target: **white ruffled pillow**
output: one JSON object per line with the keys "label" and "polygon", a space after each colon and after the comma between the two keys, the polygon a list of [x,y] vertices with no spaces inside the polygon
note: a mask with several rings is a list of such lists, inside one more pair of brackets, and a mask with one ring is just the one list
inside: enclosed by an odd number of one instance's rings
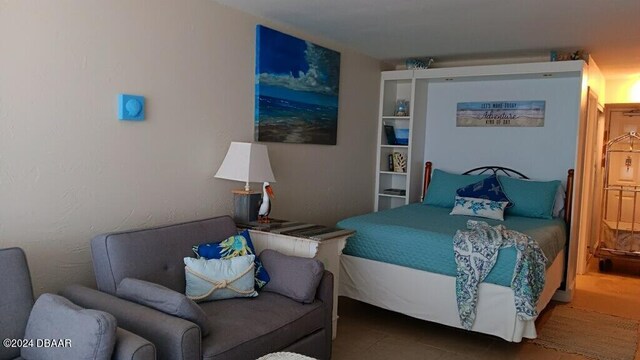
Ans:
{"label": "white ruffled pillow", "polygon": [[508,201],[503,202],[484,199],[456,196],[453,208],[449,215],[459,215],[474,216],[504,221],[504,211],[509,203]]}
{"label": "white ruffled pillow", "polygon": [[254,289],[255,282],[254,275],[254,255],[247,255],[245,256],[240,256],[229,259],[210,259],[185,257],[186,294],[188,298],[197,302],[232,298],[239,297],[254,297],[259,295]]}

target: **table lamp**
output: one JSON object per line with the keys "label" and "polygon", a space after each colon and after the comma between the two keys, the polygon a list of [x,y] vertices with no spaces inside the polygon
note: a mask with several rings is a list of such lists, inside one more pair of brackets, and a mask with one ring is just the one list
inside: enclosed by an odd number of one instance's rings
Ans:
{"label": "table lamp", "polygon": [[257,191],[253,191],[250,187],[250,182],[275,182],[275,180],[270,163],[266,145],[251,143],[231,142],[229,149],[224,159],[222,164],[215,175],[216,178],[240,181],[245,182],[244,189],[233,190],[234,198],[234,220],[238,223],[248,223],[257,220],[259,207],[261,199],[261,192]]}

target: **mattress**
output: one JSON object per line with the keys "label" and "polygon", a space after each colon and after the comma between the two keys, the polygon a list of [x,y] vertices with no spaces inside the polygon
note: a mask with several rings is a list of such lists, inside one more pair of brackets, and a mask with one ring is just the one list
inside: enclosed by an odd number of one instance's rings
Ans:
{"label": "mattress", "polygon": [[[482,220],[492,225],[504,224],[508,229],[521,231],[535,239],[548,259],[547,268],[564,247],[566,240],[566,228],[563,219],[538,219],[515,216],[505,216],[505,222],[468,216],[449,216],[450,209],[420,204],[412,204],[392,209],[358,216],[343,220],[338,223],[339,227],[356,230],[356,234],[348,239],[343,254],[451,276],[457,275],[452,242],[455,232],[460,229],[466,229],[466,220]],[[516,259],[516,250],[512,247],[500,249],[496,264],[484,281],[503,286],[510,286]]]}

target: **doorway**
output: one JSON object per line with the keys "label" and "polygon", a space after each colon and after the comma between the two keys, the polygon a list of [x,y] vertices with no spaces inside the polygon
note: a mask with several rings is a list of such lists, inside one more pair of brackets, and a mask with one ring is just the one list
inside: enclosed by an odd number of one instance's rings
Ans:
{"label": "doorway", "polygon": [[[578,269],[580,275],[595,267],[588,265],[604,233],[603,220],[609,220],[613,216],[618,217],[617,204],[622,204],[620,215],[623,221],[640,223],[640,199],[636,202],[632,196],[620,196],[613,193],[604,193],[605,146],[608,141],[622,135],[634,131],[640,134],[640,103],[638,104],[607,104],[604,109],[600,108],[594,111],[592,107],[588,106],[587,146],[585,160],[585,181],[588,191],[583,191],[583,195],[588,196],[590,200],[585,202],[586,206],[585,211],[588,217],[587,222],[582,222],[585,236],[581,236]],[[640,184],[640,154],[632,154],[632,156],[612,157],[610,161],[609,182],[619,182]],[[591,104],[592,97],[590,91],[588,100]],[[640,144],[636,145],[640,151]]]}

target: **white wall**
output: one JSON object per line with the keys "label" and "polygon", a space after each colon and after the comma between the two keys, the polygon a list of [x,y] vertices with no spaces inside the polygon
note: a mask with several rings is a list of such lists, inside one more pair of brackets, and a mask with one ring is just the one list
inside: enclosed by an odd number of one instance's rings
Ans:
{"label": "white wall", "polygon": [[640,76],[632,76],[624,78],[607,79],[606,84],[607,89],[606,96],[606,104],[619,103],[640,103]]}
{"label": "white wall", "polygon": [[[552,78],[546,79],[479,81],[430,83],[428,88],[425,160],[433,162],[435,168],[458,173],[480,166],[493,165],[508,167],[520,171],[534,179],[547,180],[566,180],[567,170],[575,166],[579,106],[580,102],[580,81],[576,78]],[[458,102],[503,101],[510,100],[546,100],[544,127],[456,127],[456,107]]]}
{"label": "white wall", "polygon": [[[212,178],[231,141],[253,141],[255,24],[262,23],[342,52],[338,146],[268,144],[277,183],[273,216],[330,224],[344,217],[371,211],[375,162],[375,139],[380,63],[333,43],[278,26],[207,0],[174,1],[170,0],[52,0],[0,1],[0,247],[19,246],[26,250],[36,292],[55,291],[70,283],[93,284],[89,240],[98,233],[150,226],[232,213],[231,189],[242,184]],[[147,120],[137,123],[116,120],[116,95],[122,91],[147,96]]]}

